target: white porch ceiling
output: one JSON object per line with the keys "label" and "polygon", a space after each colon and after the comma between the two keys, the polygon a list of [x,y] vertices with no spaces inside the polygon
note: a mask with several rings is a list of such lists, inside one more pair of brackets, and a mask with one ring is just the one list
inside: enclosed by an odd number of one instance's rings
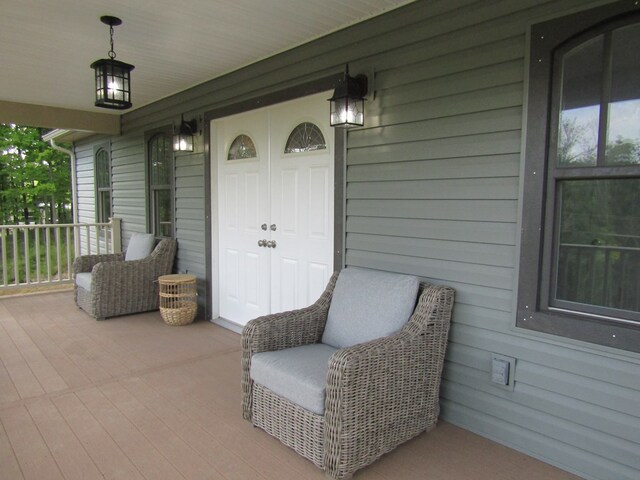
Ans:
{"label": "white porch ceiling", "polygon": [[99,21],[101,15],[116,15],[123,20],[122,25],[115,27],[114,44],[117,59],[135,65],[132,75],[132,98],[135,109],[249,64],[413,1],[411,0],[63,0],[0,0],[0,102],[13,102],[108,114],[123,113],[94,107],[93,72],[88,66],[96,59],[107,58],[109,47],[109,27]]}

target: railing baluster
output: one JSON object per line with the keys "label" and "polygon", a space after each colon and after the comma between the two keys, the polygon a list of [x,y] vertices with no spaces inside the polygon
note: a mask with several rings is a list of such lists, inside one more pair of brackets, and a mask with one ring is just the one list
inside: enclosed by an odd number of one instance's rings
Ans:
{"label": "railing baluster", "polygon": [[34,231],[35,241],[34,239],[35,246],[36,268],[36,282],[41,284],[40,263],[40,237],[39,233],[41,228],[36,227]]}
{"label": "railing baluster", "polygon": [[70,280],[72,276],[71,273],[71,260],[72,262],[71,249],[72,244],[71,241],[71,233],[72,227],[65,227],[66,233],[66,268],[67,270],[65,278],[66,280]]}
{"label": "railing baluster", "polygon": [[100,226],[96,225],[95,227],[94,225],[94,229],[96,240],[96,251],[98,255],[101,254],[101,243]]}
{"label": "railing baluster", "polygon": [[85,229],[86,249],[86,254],[89,255],[93,252],[91,252],[90,231],[90,226],[86,224]]}
{"label": "railing baluster", "polygon": [[19,272],[18,251],[18,228],[12,229],[13,237],[13,246],[14,268],[14,284],[19,286],[20,280]]}
{"label": "railing baluster", "polygon": [[3,279],[3,286],[8,286],[8,271],[7,273],[8,266],[7,255],[6,238],[6,234],[7,230],[4,228],[0,230],[2,232],[1,236],[2,252],[2,257]]}
{"label": "railing baluster", "polygon": [[56,227],[54,231],[55,232],[56,246],[56,257],[57,277],[59,281],[61,278],[61,255],[60,232],[60,227]]}
{"label": "railing baluster", "polygon": [[31,268],[29,237],[29,229],[24,229],[23,232],[24,256],[25,284],[29,285],[31,283],[30,278],[30,266]]}
{"label": "railing baluster", "polygon": [[46,248],[46,255],[47,277],[47,281],[51,283],[51,265],[50,250],[51,246],[50,229],[48,228],[47,227],[45,236],[46,242],[45,240]]}

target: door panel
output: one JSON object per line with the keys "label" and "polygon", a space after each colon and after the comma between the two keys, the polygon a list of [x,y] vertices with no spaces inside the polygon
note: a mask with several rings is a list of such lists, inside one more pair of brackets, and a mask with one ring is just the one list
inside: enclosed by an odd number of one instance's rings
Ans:
{"label": "door panel", "polygon": [[[272,311],[280,311],[307,306],[315,301],[325,288],[333,269],[333,192],[334,132],[329,126],[325,93],[276,106],[272,111],[271,126],[272,130],[271,169],[271,220],[278,228],[271,234],[277,245],[273,251],[271,260],[273,285],[280,284],[280,289],[289,291],[285,293],[272,289]],[[303,122],[313,123],[321,130],[326,142],[326,148],[307,152],[284,153],[287,140],[292,131]]]}
{"label": "door panel", "polygon": [[[220,269],[219,274],[220,296],[220,316],[241,324],[252,318],[269,313],[270,303],[269,252],[257,244],[265,232],[261,231],[261,224],[269,214],[268,184],[263,179],[268,177],[268,112],[259,112],[230,117],[214,123],[217,133],[219,181],[219,221]],[[241,134],[249,136],[255,145],[257,155],[253,158],[227,159],[230,144]]]}

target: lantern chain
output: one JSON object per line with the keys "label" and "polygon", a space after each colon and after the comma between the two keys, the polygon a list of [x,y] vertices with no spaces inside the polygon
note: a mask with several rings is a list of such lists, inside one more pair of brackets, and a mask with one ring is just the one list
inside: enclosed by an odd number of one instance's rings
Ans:
{"label": "lantern chain", "polygon": [[115,51],[114,50],[114,39],[113,41],[114,30],[113,25],[110,25],[110,51],[108,52],[108,56],[113,60],[115,59],[116,55]]}

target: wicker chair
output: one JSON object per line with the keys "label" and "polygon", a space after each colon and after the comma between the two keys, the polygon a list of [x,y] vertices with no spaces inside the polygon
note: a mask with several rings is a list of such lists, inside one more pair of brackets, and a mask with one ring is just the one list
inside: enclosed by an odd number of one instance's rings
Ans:
{"label": "wicker chair", "polygon": [[306,409],[252,380],[251,371],[252,357],[259,352],[273,351],[321,342],[338,274],[335,273],[319,299],[309,307],[299,310],[269,315],[252,320],[245,327],[242,334],[242,404],[244,418],[274,436],[325,471],[326,477],[338,479],[351,477],[355,471],[371,463],[400,444],[435,426],[439,415],[439,389],[454,297],[454,289],[421,283],[415,309],[408,322],[395,334],[338,350],[329,358],[324,401],[324,413],[320,415]]}
{"label": "wicker chair", "polygon": [[159,276],[171,273],[177,248],[177,241],[173,239],[162,239],[149,256],[140,260],[124,261],[125,254],[84,255],[76,258],[73,263],[74,277],[83,272],[91,272],[90,289],[83,288],[75,281],[75,300],[77,305],[93,317],[99,320],[110,317],[159,309],[159,287],[156,281]]}

